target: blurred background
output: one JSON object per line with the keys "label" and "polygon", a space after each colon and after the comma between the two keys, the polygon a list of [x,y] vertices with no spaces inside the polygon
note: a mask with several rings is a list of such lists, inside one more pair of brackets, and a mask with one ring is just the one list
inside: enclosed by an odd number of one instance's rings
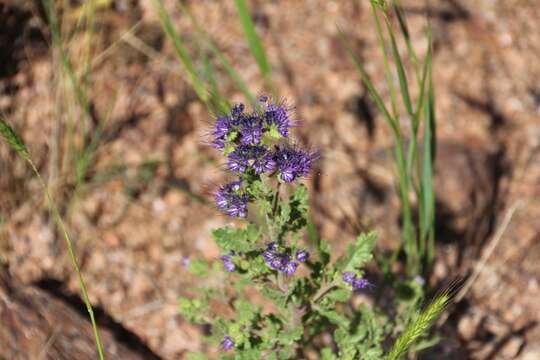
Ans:
{"label": "blurred background", "polygon": [[[118,359],[183,359],[187,351],[206,349],[200,338],[201,329],[186,322],[178,314],[177,297],[197,281],[184,267],[193,258],[216,259],[219,255],[209,231],[231,221],[213,208],[211,190],[224,179],[219,154],[203,143],[213,115],[199,98],[193,77],[180,56],[185,49],[196,72],[231,102],[247,101],[230,72],[229,65],[255,95],[270,93],[267,79],[270,75],[274,94],[287,100],[304,126],[296,130],[297,141],[319,149],[323,153],[313,177],[308,181],[314,221],[320,233],[339,251],[361,231],[369,228],[380,233],[379,249],[395,248],[400,236],[399,205],[395,184],[391,131],[369,96],[340,41],[338,27],[347,35],[377,88],[389,99],[369,0],[250,0],[246,4],[267,56],[268,75],[261,74],[259,60],[253,57],[233,0],[162,1],[146,0],[45,1],[5,0],[0,1],[0,113],[21,134],[67,222],[106,344],[115,347]],[[466,296],[453,306],[441,330],[444,336],[437,359],[540,359],[540,222],[540,8],[535,0],[402,0],[412,42],[421,57],[426,54],[426,18],[431,22],[433,37],[433,76],[437,108],[436,211],[436,258],[431,283],[436,284],[475,272],[478,276]],[[63,241],[50,216],[38,182],[29,167],[3,142],[0,147],[0,358],[95,359],[91,330]],[[181,41],[180,50],[163,21],[163,8]]]}

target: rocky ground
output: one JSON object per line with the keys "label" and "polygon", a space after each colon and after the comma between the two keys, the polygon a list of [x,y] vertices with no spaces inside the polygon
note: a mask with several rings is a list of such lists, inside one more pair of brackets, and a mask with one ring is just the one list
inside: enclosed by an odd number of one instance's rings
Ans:
{"label": "rocky ground", "polygon": [[[163,35],[150,0],[117,0],[97,10],[89,86],[90,117],[81,113],[75,102],[57,52],[51,46],[51,39],[39,1],[9,1],[0,3],[0,110],[23,136],[68,219],[93,303],[126,333],[135,336],[153,356],[165,359],[182,359],[186,351],[204,348],[199,339],[199,331],[177,315],[177,300],[195,280],[184,269],[185,258],[217,258],[218,252],[210,237],[210,230],[229,221],[209,205],[209,190],[223,179],[216,154],[201,141],[210,117],[196,97],[168,39]],[[410,23],[413,42],[421,54],[425,53],[425,15],[429,13],[434,39],[434,79],[437,98],[437,257],[432,283],[439,284],[472,273],[475,280],[452,310],[442,330],[449,336],[429,358],[468,359],[540,359],[540,263],[536,260],[540,253],[540,139],[540,11],[533,0],[444,0],[422,1],[402,1]],[[378,48],[368,1],[284,0],[250,2],[253,16],[269,56],[277,90],[296,107],[296,116],[305,124],[297,136],[323,152],[316,174],[308,183],[318,229],[339,250],[365,226],[380,232],[382,248],[394,245],[399,233],[399,206],[393,182],[393,167],[387,151],[392,144],[390,131],[370,100],[340,42],[336,24],[349,35],[376,85],[385,90],[381,52]],[[55,231],[37,184],[27,167],[5,146],[0,146],[0,259],[17,281],[46,291],[72,307],[80,288],[67,260],[63,240]],[[261,92],[264,85],[245,41],[232,1],[200,0],[186,3],[255,92]],[[104,118],[105,124],[83,186],[76,187],[68,151],[85,139],[77,134],[94,131]],[[197,41],[189,20],[173,10],[175,24],[190,46]],[[87,32],[65,33],[70,40],[67,50],[80,60]],[[219,87],[235,101],[243,98],[219,67]]]}

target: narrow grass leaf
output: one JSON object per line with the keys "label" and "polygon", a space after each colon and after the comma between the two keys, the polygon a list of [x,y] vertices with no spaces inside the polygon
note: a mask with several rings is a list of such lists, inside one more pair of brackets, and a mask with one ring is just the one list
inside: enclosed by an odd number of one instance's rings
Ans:
{"label": "narrow grass leaf", "polygon": [[195,69],[194,63],[180,35],[174,27],[170,16],[165,8],[162,0],[152,0],[155,11],[156,11],[161,25],[168,38],[172,41],[177,55],[180,60],[186,69],[191,79],[191,82],[194,89],[199,98],[208,106],[208,94],[205,85]]}
{"label": "narrow grass leaf", "polygon": [[0,118],[0,133],[9,145],[29,164],[39,180],[51,211],[54,219],[58,227],[63,234],[71,261],[78,278],[84,302],[91,321],[93,331],[95,339],[96,347],[98,354],[100,360],[105,360],[104,352],[91,303],[90,302],[87,289],[77,261],[72,242],[57,207],[54,202],[48,188],[32,160],[31,159],[27,148],[22,140],[13,130],[1,116]]}
{"label": "narrow grass leaf", "polygon": [[431,78],[431,68],[429,69],[429,77],[428,103],[425,109],[425,123],[424,146],[423,162],[422,185],[424,215],[424,221],[427,225],[421,235],[427,240],[427,267],[430,268],[433,261],[434,252],[435,210],[435,201],[433,177],[434,176],[433,165],[435,161],[436,153],[436,128],[435,105],[435,98],[433,86]]}
{"label": "narrow grass leaf", "polygon": [[181,9],[190,19],[195,27],[197,32],[204,38],[209,49],[219,61],[225,70],[236,85],[243,93],[246,98],[253,104],[257,104],[256,96],[252,93],[247,84],[240,76],[238,73],[225,57],[223,53],[219,49],[213,41],[210,36],[200,25],[196,19],[188,10],[184,5],[180,3],[179,5]]}
{"label": "narrow grass leaf", "polygon": [[375,88],[368,75],[361,61],[353,51],[350,45],[343,32],[338,28],[340,39],[342,45],[346,50],[349,56],[353,62],[356,68],[370,95],[385,118],[395,133],[399,133],[399,128],[397,123],[388,110],[385,105],[381,97]]}
{"label": "narrow grass leaf", "polygon": [[415,50],[412,44],[410,33],[404,13],[399,1],[397,0],[393,0],[392,7],[397,18],[399,24],[400,30],[405,40],[407,46],[408,54],[409,58],[413,64],[416,70],[418,70],[418,58]]}
{"label": "narrow grass leaf", "polygon": [[273,85],[271,79],[271,68],[265,51],[260,38],[257,33],[255,27],[245,0],[235,0],[237,10],[244,32],[247,41],[251,51],[266,82],[269,90],[273,92]]}
{"label": "narrow grass leaf", "polygon": [[402,99],[408,114],[412,121],[414,114],[410,97],[408,81],[404,67],[401,58],[397,45],[393,30],[387,18],[385,16],[385,20],[387,27],[388,32],[390,36],[392,52],[398,76],[400,87]]}
{"label": "narrow grass leaf", "polygon": [[391,69],[390,69],[388,52],[386,47],[386,43],[379,17],[377,10],[377,8],[382,10],[385,16],[386,7],[386,3],[383,1],[371,1],[372,14],[375,22],[377,37],[383,56],[383,62],[385,74],[386,79],[389,90],[392,109],[393,115],[396,119],[399,117],[399,113],[397,105],[397,100],[396,91],[394,85],[393,75]]}

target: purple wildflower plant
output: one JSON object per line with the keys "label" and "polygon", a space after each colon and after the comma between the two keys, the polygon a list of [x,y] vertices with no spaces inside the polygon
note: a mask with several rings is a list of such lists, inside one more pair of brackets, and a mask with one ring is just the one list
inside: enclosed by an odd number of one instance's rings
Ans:
{"label": "purple wildflower plant", "polygon": [[226,334],[221,342],[221,348],[226,351],[233,349],[235,345],[234,342],[230,336],[227,335]]}
{"label": "purple wildflower plant", "polygon": [[[215,199],[217,207],[229,216],[243,218],[247,217],[247,204],[256,198],[252,186],[253,182],[259,180],[263,174],[269,177],[275,176],[284,183],[289,183],[308,176],[313,162],[318,157],[316,153],[304,150],[292,143],[289,137],[289,129],[296,124],[291,119],[290,109],[283,103],[274,103],[264,96],[259,99],[260,105],[254,111],[246,111],[244,104],[236,104],[229,113],[217,118],[211,132],[212,139],[209,144],[223,153],[227,158],[226,169],[239,177],[239,181],[222,186],[215,192]],[[233,184],[239,184],[241,189],[237,189]]]}

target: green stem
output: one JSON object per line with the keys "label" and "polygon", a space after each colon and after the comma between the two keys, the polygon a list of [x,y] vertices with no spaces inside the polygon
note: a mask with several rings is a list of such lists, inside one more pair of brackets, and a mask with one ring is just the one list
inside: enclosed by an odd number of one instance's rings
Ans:
{"label": "green stem", "polygon": [[334,288],[337,287],[337,283],[334,281],[333,281],[318,289],[320,290],[316,293],[311,301],[312,305],[313,304],[316,302],[329,292]]}
{"label": "green stem", "polygon": [[64,223],[48,189],[48,187],[41,176],[35,165],[31,159],[27,157],[27,161],[36,175],[42,187],[47,199],[49,207],[53,215],[53,217],[64,238],[70,259],[77,275],[85,305],[90,318],[99,358],[101,360],[105,359],[103,348],[93,310],[88,294],[87,288],[84,281],[73,247],[72,241],[67,231]]}

